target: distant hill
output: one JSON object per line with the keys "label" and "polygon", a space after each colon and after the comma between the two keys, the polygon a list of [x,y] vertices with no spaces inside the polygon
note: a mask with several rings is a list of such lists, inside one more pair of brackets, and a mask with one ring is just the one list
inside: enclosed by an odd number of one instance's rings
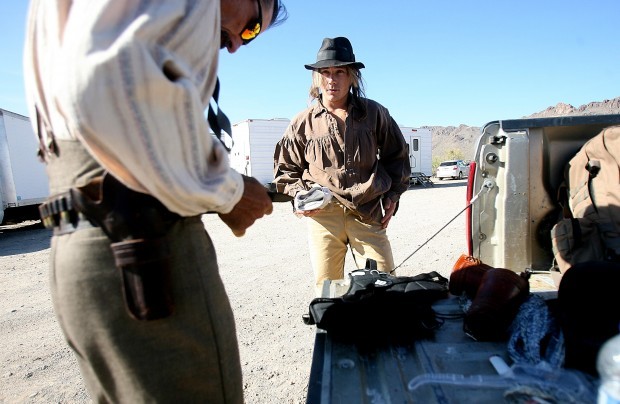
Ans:
{"label": "distant hill", "polygon": [[620,96],[611,100],[605,100],[601,102],[591,102],[576,108],[570,104],[560,103],[553,107],[549,107],[543,111],[527,116],[527,118],[531,118],[552,117],[570,115],[595,115],[616,114],[620,114]]}
{"label": "distant hill", "polygon": [[[480,133],[480,127],[475,127],[464,125],[457,126],[425,126],[425,128],[430,128],[433,134],[432,146],[433,160],[434,165],[444,160],[454,158],[456,154],[461,153],[459,157],[468,160],[473,158],[475,143]],[[532,118],[551,117],[571,115],[591,115],[620,114],[620,97],[599,102],[593,102],[577,107],[567,104],[561,102],[554,106],[549,107],[542,111],[534,113],[522,118]]]}

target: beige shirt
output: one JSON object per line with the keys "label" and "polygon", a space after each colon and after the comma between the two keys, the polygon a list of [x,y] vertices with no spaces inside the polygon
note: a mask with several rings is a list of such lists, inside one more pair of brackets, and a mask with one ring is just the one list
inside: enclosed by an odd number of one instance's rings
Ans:
{"label": "beige shirt", "polygon": [[[220,2],[179,0],[154,1],[124,0],[33,0],[30,7],[24,58],[25,81],[31,117],[35,118],[35,105],[48,131],[61,139],[79,139],[102,166],[132,189],[153,195],[172,211],[185,216],[195,215],[208,211],[229,212],[240,199],[243,192],[242,176],[231,169],[225,148],[210,135],[204,114],[216,83],[220,36]],[[32,119],[35,130],[37,119]]]}
{"label": "beige shirt", "polygon": [[275,156],[275,181],[283,192],[293,197],[299,190],[309,189],[314,184],[328,187],[339,201],[350,209],[359,213],[362,218],[368,221],[382,217],[380,199],[385,196],[396,202],[409,187],[410,167],[406,142],[398,125],[389,114],[388,110],[376,102],[364,99],[366,110],[349,105],[344,134],[340,132],[336,119],[319,103],[298,114],[292,121],[276,147]]}

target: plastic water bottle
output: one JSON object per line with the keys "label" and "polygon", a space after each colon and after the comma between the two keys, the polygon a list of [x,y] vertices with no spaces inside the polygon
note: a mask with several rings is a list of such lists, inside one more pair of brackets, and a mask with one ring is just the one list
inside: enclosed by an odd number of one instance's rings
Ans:
{"label": "plastic water bottle", "polygon": [[600,385],[598,395],[598,404],[620,404],[620,333],[614,337],[608,340],[601,348],[597,358],[597,367],[600,377]]}

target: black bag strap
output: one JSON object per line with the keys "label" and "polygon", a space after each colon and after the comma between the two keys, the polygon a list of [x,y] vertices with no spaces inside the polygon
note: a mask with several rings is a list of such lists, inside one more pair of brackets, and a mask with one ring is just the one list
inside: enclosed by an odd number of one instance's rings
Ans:
{"label": "black bag strap", "polygon": [[407,277],[396,277],[397,280],[393,284],[398,284],[414,282],[418,282],[422,281],[431,282],[440,286],[444,286],[447,288],[448,283],[448,279],[444,277],[436,271],[430,271],[432,272],[418,274],[418,275]]}
{"label": "black bag strap", "polygon": [[218,78],[213,93],[212,98],[217,108],[217,113],[209,102],[208,113],[208,120],[210,128],[213,130],[214,134],[224,146],[229,153],[231,150],[225,143],[222,137],[222,132],[225,132],[232,140],[232,131],[230,121],[220,108],[218,103],[220,87],[219,78]]}

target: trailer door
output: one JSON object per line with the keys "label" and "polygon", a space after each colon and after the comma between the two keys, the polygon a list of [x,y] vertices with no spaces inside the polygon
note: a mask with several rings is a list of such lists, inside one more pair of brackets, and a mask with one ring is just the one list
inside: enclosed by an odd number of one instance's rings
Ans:
{"label": "trailer door", "polygon": [[421,161],[421,152],[420,148],[421,142],[421,136],[410,136],[409,143],[409,156],[410,160],[411,172],[422,172]]}

